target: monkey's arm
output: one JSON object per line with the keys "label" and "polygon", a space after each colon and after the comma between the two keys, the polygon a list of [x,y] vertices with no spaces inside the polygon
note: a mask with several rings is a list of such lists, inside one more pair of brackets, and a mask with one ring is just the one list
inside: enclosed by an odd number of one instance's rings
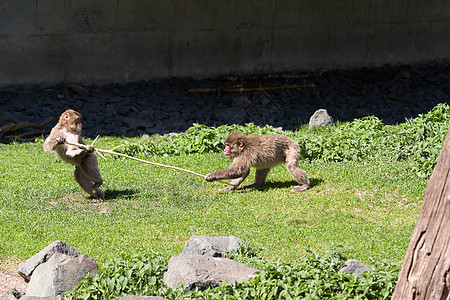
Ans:
{"label": "monkey's arm", "polygon": [[74,146],[68,145],[64,145],[65,148],[66,146],[66,152],[65,154],[67,158],[71,159],[84,156],[93,151],[89,151],[85,149],[84,149]]}
{"label": "monkey's arm", "polygon": [[235,189],[243,182],[248,175],[249,173],[249,169],[247,170],[242,170],[231,168],[228,169],[220,170],[206,175],[205,179],[209,182],[222,179],[233,179],[228,186],[224,188],[219,190],[220,191],[234,190]]}
{"label": "monkey's arm", "polygon": [[216,180],[225,179],[234,179],[246,176],[248,175],[248,170],[242,170],[233,168],[230,168],[221,170],[211,173],[207,174],[205,178],[207,182],[211,182]]}

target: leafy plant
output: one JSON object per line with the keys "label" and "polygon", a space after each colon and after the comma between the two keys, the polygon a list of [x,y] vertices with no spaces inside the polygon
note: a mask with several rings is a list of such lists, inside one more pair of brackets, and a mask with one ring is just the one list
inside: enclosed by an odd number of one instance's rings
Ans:
{"label": "leafy plant", "polygon": [[67,299],[111,299],[122,296],[139,294],[146,295],[156,295],[160,293],[163,285],[163,275],[167,268],[167,259],[160,254],[152,252],[150,253],[139,252],[129,255],[123,255],[114,259],[99,270],[99,274],[93,277],[88,275],[86,279],[80,282],[75,290],[67,294]]}
{"label": "leafy plant", "polygon": [[289,264],[264,262],[257,277],[245,282],[236,282],[232,284],[226,284],[216,288],[204,291],[197,291],[186,294],[183,298],[208,299],[389,299],[392,295],[399,272],[400,266],[384,262],[380,264],[375,262],[375,270],[364,272],[362,279],[355,275],[341,272],[340,269],[347,259],[336,249],[330,249],[321,253],[312,252],[298,265],[294,266]]}
{"label": "leafy plant", "polygon": [[310,252],[298,265],[294,265],[283,263],[270,263],[257,256],[257,252],[243,248],[239,251],[228,253],[227,256],[241,262],[246,262],[250,265],[260,270],[255,277],[247,281],[222,284],[218,287],[200,291],[184,292],[185,286],[173,289],[166,287],[162,280],[163,273],[166,269],[167,261],[159,254],[147,254],[139,253],[114,259],[112,263],[106,265],[96,277],[89,277],[81,282],[77,288],[68,294],[68,299],[112,299],[116,297],[128,295],[158,295],[171,299],[306,299],[388,299],[392,295],[400,268],[400,266],[385,262],[379,263],[372,261],[375,266],[375,270],[364,272],[361,278],[355,275],[341,272],[340,268],[344,265],[347,258],[336,249],[330,249],[321,253]]}
{"label": "leafy plant", "polygon": [[[439,156],[446,132],[450,124],[450,107],[446,104],[439,104],[431,111],[414,119],[410,119],[399,125],[385,125],[381,120],[374,116],[365,117],[348,123],[339,123],[335,126],[319,127],[309,131],[304,128],[294,132],[285,131],[281,132],[295,140],[302,146],[302,159],[309,161],[322,161],[329,162],[382,160],[399,161],[405,160],[410,162],[412,172],[420,176],[427,177],[431,174]],[[203,125],[195,124],[184,133],[173,137],[165,136],[161,139],[141,142],[129,142],[121,151],[127,154],[137,156],[160,155],[173,155],[220,152],[224,146],[223,140],[231,131],[239,131],[245,134],[262,135],[280,133],[271,126],[260,127],[250,123],[245,126],[237,125],[226,125],[215,128]]]}
{"label": "leafy plant", "polygon": [[171,136],[164,136],[160,139],[137,142],[129,142],[125,143],[125,147],[121,148],[120,151],[129,155],[136,156],[163,155],[175,155],[201,153],[199,154],[219,152],[223,149],[225,137],[232,131],[239,131],[245,134],[254,134],[261,135],[279,133],[271,126],[260,127],[250,123],[244,126],[240,125],[224,125],[216,128],[198,124],[194,124],[184,133],[170,137]]}

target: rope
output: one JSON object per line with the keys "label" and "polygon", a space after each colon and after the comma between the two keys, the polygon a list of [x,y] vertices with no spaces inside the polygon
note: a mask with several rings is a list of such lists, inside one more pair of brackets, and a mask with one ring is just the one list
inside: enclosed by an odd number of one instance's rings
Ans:
{"label": "rope", "polygon": [[[115,149],[119,148],[117,147],[116,147],[111,150],[107,150],[96,148],[94,148],[97,152],[110,154],[119,156],[138,161],[143,163],[157,166],[161,167],[174,169],[180,171],[192,174],[201,177],[205,179],[206,177],[207,176],[189,170],[180,168],[173,166],[161,164],[144,160],[140,159],[124,154],[113,151]],[[87,149],[87,145],[65,141],[64,142],[64,143],[70,145],[85,149]],[[229,183],[219,180],[215,180],[217,181],[224,184],[229,185]]]}

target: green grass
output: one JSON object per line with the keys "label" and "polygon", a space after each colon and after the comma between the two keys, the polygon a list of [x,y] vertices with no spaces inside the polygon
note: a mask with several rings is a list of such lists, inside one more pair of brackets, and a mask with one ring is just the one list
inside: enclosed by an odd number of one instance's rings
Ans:
{"label": "green grass", "polygon": [[[171,256],[179,253],[191,235],[234,235],[243,239],[253,248],[266,248],[261,254],[266,260],[296,263],[310,250],[323,251],[334,245],[342,245],[342,251],[346,256],[370,264],[370,259],[402,262],[420,210],[427,179],[413,175],[405,162],[324,162],[300,163],[312,181],[312,188],[302,193],[291,193],[290,189],[295,184],[284,166],[273,168],[263,189],[226,193],[216,193],[222,184],[207,182],[199,177],[179,171],[143,164],[135,161],[109,156],[107,160],[99,159],[99,165],[105,182],[102,187],[106,194],[106,201],[92,202],[73,179],[73,166],[62,163],[54,154],[44,153],[40,141],[35,143],[0,145],[0,269],[11,271],[18,261],[25,260],[58,239],[68,243],[101,264],[121,254],[133,253],[141,249],[151,249]],[[176,166],[204,174],[228,166],[230,162],[220,153],[154,157],[145,157],[151,161]],[[122,142],[117,138],[102,138],[95,146],[108,149]],[[250,183],[254,177],[253,171],[244,183]]]}

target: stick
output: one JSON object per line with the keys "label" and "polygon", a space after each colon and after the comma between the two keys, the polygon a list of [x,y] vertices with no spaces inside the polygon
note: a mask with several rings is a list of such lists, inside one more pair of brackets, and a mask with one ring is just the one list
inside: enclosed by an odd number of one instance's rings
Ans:
{"label": "stick", "polygon": [[11,123],[0,127],[0,132],[7,132],[16,131],[24,128],[28,128],[37,129],[41,130],[44,126],[53,121],[53,117],[51,117],[40,123],[24,122],[23,122],[15,124],[16,123]]}
{"label": "stick", "polygon": [[287,89],[291,89],[295,88],[296,89],[306,87],[313,87],[316,85],[312,84],[306,84],[302,85],[289,85],[270,87],[247,88],[242,87],[238,88],[197,88],[189,89],[188,92],[193,93],[204,93],[208,94],[221,93],[223,92],[228,93],[241,92],[239,93],[245,92],[266,91],[270,90]]}
{"label": "stick", "polygon": [[[116,152],[111,150],[106,150],[97,148],[93,148],[95,149],[95,151],[103,153],[111,154],[120,156],[134,160],[144,163],[162,167],[174,169],[180,171],[186,172],[191,174],[196,175],[205,179],[207,177],[204,175],[200,174],[193,171],[188,170],[172,166],[166,165],[161,164],[144,160],[140,159],[124,154]],[[66,144],[78,147],[80,148],[87,149],[87,146],[83,144],[76,143],[72,143],[67,141],[64,141]],[[229,183],[219,180],[215,180],[223,184],[230,185]],[[116,147],[112,149],[115,149],[119,147]]]}

